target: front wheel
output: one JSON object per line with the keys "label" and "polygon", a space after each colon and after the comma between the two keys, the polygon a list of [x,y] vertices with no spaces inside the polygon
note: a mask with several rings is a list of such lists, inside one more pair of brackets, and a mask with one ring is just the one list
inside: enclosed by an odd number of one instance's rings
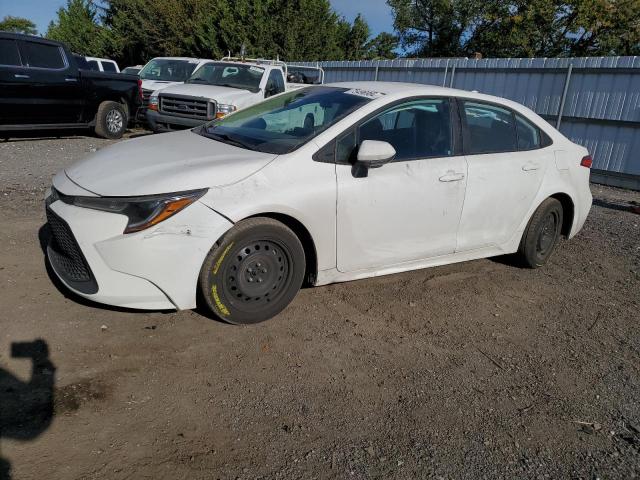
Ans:
{"label": "front wheel", "polygon": [[526,265],[532,268],[537,268],[545,264],[554,250],[560,237],[563,221],[563,209],[561,204],[556,198],[547,198],[538,208],[534,213],[523,235],[518,252]]}
{"label": "front wheel", "polygon": [[199,280],[200,290],[209,310],[222,320],[235,324],[254,324],[270,319],[282,311],[293,299],[302,285],[306,269],[304,249],[300,241],[293,231],[283,224],[270,218],[252,218],[239,223],[224,236],[212,249],[203,263]]}
{"label": "front wheel", "polygon": [[96,114],[95,127],[96,134],[104,138],[113,139],[118,139],[122,137],[127,128],[128,118],[124,107],[119,103],[112,101],[106,101],[101,103]]}

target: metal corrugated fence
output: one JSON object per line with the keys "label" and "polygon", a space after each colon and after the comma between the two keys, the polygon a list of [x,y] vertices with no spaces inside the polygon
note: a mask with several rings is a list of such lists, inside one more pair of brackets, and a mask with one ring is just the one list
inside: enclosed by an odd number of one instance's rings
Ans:
{"label": "metal corrugated fence", "polygon": [[586,58],[476,59],[406,59],[375,61],[305,62],[299,65],[321,66],[325,69],[325,82],[378,80],[408,82],[446,86],[504,97],[524,104],[556,126],[571,140],[588,148],[594,158],[595,173],[605,173],[610,177],[623,178],[622,183],[640,185],[640,57],[591,57]]}

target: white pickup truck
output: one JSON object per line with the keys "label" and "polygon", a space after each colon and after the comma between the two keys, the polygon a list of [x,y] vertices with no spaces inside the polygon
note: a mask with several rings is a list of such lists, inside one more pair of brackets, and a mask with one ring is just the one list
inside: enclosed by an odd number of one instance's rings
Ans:
{"label": "white pickup truck", "polygon": [[253,105],[271,96],[293,89],[312,84],[321,84],[325,81],[322,68],[294,66],[288,66],[279,60],[245,59],[226,57],[219,61],[210,61],[203,64],[182,84],[173,85],[154,92],[150,97],[146,114],[147,122],[154,132],[173,131],[197,126],[214,119],[222,117],[237,110]]}
{"label": "white pickup truck", "polygon": [[152,59],[142,68],[138,74],[142,82],[143,106],[139,112],[138,121],[145,121],[144,114],[148,105],[149,98],[153,92],[173,85],[180,84],[186,80],[205,63],[212,60],[187,57],[157,57]]}

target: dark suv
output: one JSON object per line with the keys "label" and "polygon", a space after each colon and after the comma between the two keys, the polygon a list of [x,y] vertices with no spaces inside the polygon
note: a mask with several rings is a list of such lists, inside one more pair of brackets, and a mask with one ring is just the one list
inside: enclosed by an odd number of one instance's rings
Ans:
{"label": "dark suv", "polygon": [[141,104],[141,90],[140,81],[136,76],[89,71],[84,58],[72,54],[64,44],[28,35],[0,32],[0,137],[9,138],[10,132],[30,130],[82,128],[93,128],[98,135],[107,138],[120,138]]}

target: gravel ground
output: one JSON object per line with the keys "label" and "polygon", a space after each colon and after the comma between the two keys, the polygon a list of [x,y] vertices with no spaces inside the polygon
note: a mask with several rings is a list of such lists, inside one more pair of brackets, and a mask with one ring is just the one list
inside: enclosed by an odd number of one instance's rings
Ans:
{"label": "gravel ground", "polygon": [[[57,289],[47,274],[37,231],[44,223],[42,197],[53,173],[110,141],[72,135],[62,139],[23,139],[0,144],[0,204],[4,217],[0,231],[0,387],[0,471],[11,469],[12,479],[92,479],[280,479],[379,478],[383,479],[638,478],[640,467],[640,216],[625,210],[630,202],[640,202],[640,193],[593,186],[595,204],[583,231],[572,241],[562,243],[546,267],[535,271],[518,268],[510,258],[488,259],[343,284],[303,290],[288,309],[272,321],[254,327],[235,327],[208,319],[197,312],[130,312],[87,304]],[[31,362],[12,350],[12,343],[37,340],[47,342],[50,363],[40,362],[31,383]],[[40,405],[53,383],[53,413]]]}

